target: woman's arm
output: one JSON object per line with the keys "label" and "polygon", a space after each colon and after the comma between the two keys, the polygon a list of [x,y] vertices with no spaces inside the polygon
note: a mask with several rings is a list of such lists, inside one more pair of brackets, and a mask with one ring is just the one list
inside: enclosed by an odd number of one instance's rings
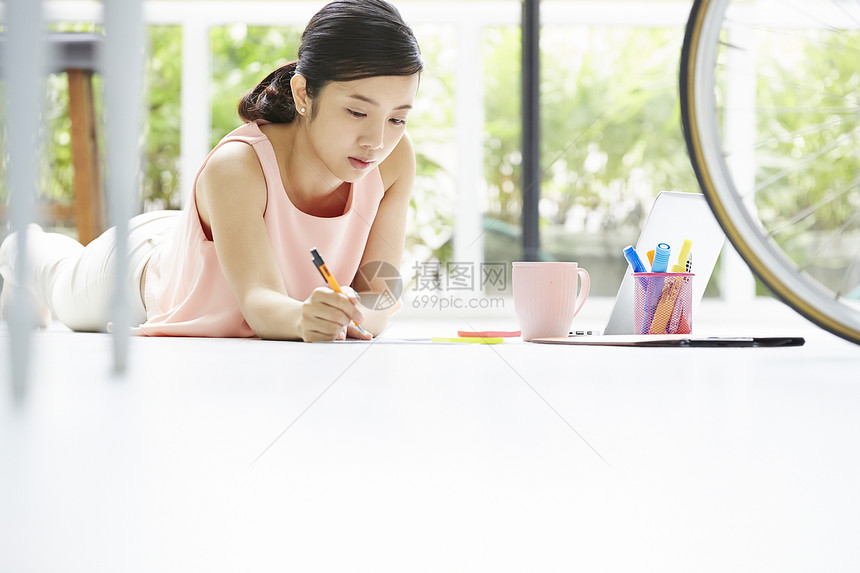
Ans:
{"label": "woman's arm", "polygon": [[249,145],[239,142],[229,142],[217,149],[197,179],[196,196],[198,210],[204,230],[213,241],[219,262],[244,317],[253,331],[263,339],[301,339],[306,341],[335,340],[350,320],[364,320],[352,299],[323,287],[318,288],[303,302],[290,298],[287,293],[273,252],[271,248],[263,218],[266,206],[266,183],[256,153]]}
{"label": "woman's arm", "polygon": [[[406,217],[415,176],[416,165],[414,150],[408,134],[404,134],[399,143],[388,157],[380,165],[380,171],[385,189],[385,193],[372,226],[359,268],[372,261],[383,261],[399,271],[404,249]],[[372,309],[360,306],[366,318],[362,325],[375,336],[383,331],[394,308]],[[366,292],[377,293],[384,293],[387,286],[382,278],[377,278],[368,285],[364,280],[359,279],[353,283],[353,288],[361,294]],[[349,329],[350,337],[354,330]]]}

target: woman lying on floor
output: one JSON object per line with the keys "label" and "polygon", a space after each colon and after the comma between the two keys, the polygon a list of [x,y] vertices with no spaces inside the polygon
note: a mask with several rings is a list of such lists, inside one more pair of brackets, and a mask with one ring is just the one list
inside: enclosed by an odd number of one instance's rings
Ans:
{"label": "woman lying on floor", "polygon": [[[338,283],[369,292],[384,292],[386,284],[357,284],[356,277],[362,265],[385,263],[399,269],[404,242],[406,214],[415,173],[414,151],[405,130],[423,66],[417,40],[396,9],[385,0],[341,0],[326,5],[308,22],[296,60],[275,70],[241,100],[237,110],[245,124],[227,135],[211,152],[199,170],[185,210],[144,213],[132,219],[129,226],[130,274],[126,282],[134,302],[136,333],[147,335],[268,338],[313,341],[371,337],[386,326],[391,310],[373,310],[361,306],[352,288],[341,294],[324,285],[309,251],[316,246]],[[33,293],[44,324],[54,317],[76,331],[103,331],[107,328],[109,299],[114,283],[115,230],[111,229],[85,247],[64,235],[44,232],[32,224],[27,233],[33,276]],[[0,317],[13,302],[17,235],[11,234],[0,247],[0,269],[5,286],[0,298]],[[355,325],[361,322],[369,333]]]}

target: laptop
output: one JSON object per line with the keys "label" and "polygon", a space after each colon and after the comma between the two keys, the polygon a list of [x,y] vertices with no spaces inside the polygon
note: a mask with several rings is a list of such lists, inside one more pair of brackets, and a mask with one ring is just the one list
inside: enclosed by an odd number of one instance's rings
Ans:
{"label": "laptop", "polygon": [[[685,239],[692,240],[692,248],[693,298],[692,303],[694,316],[707,286],[725,241],[725,236],[702,194],[663,191],[656,197],[635,247],[643,261],[647,263],[646,252],[655,248],[658,243],[668,243],[672,249],[670,264],[676,263],[677,253]],[[607,322],[602,331],[577,332],[572,335],[633,335],[633,282],[632,271],[628,266],[620,286]],[[619,250],[618,256],[623,259],[623,255]]]}

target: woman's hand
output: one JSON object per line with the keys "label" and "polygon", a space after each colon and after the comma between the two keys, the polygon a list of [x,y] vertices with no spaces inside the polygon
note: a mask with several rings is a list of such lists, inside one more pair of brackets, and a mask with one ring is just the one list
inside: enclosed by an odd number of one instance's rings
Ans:
{"label": "woman's hand", "polygon": [[348,287],[344,287],[344,293],[337,293],[326,287],[319,287],[302,303],[299,329],[302,340],[307,342],[322,341],[343,340],[347,337],[362,339],[371,339],[370,335],[363,335],[352,321],[360,322],[365,319],[357,306],[359,299],[353,290]]}
{"label": "woman's hand", "polygon": [[343,340],[350,338],[364,340],[369,340],[374,337],[365,329],[364,324],[368,317],[359,309],[364,308],[361,305],[360,297],[352,287],[346,286],[341,287],[343,292],[352,302],[363,318],[357,322],[362,325],[362,330],[352,322],[348,323],[344,331],[344,336],[338,339]]}

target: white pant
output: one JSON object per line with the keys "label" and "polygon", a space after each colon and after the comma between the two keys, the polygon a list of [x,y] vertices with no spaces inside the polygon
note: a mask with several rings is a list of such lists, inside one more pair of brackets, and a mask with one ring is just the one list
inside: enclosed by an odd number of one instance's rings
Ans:
{"label": "white pant", "polygon": [[[53,316],[75,331],[104,332],[107,327],[111,297],[116,283],[115,273],[116,229],[111,228],[86,246],[62,234],[43,232],[38,226],[31,226],[27,236],[29,265],[32,270],[32,288],[37,299],[49,308]],[[175,229],[180,211],[155,211],[136,216],[129,221],[129,271],[125,281],[128,299],[132,307],[132,325],[146,322],[146,312],[140,287],[141,279],[146,265],[156,248]],[[14,281],[17,236],[13,232],[0,247],[0,269],[6,286]]]}

